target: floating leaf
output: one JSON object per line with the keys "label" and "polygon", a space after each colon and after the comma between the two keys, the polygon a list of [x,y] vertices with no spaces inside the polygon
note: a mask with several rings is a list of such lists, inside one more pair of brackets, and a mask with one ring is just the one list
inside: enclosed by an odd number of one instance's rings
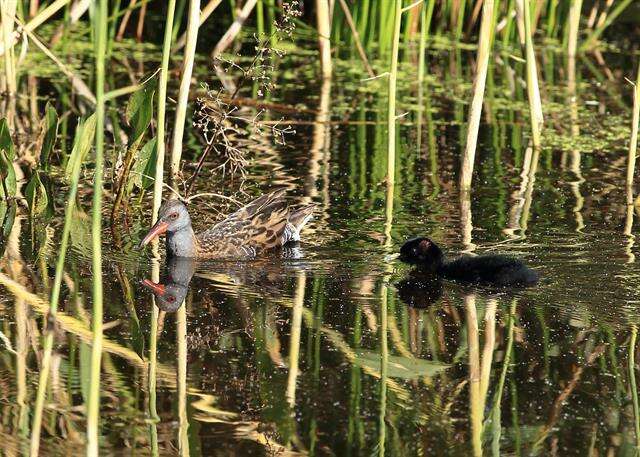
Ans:
{"label": "floating leaf", "polygon": [[52,151],[56,141],[58,126],[58,116],[54,107],[48,102],[47,103],[45,109],[45,118],[43,119],[42,126],[44,136],[40,156],[40,164],[44,170],[48,170],[51,151]]}
{"label": "floating leaf", "polygon": [[83,122],[79,122],[74,139],[74,144],[65,171],[65,176],[69,181],[73,173],[74,167],[81,165],[86,155],[90,150],[93,144],[95,132],[96,122],[95,113]]}
{"label": "floating leaf", "polygon": [[146,130],[150,124],[153,114],[153,104],[155,89],[156,88],[155,79],[152,79],[130,97],[126,110],[126,119],[132,129],[130,136],[131,140],[131,148],[140,141]]}
{"label": "floating leaf", "polygon": [[35,171],[25,189],[25,196],[32,216],[41,214],[46,211],[48,204],[48,197],[46,189],[41,180],[38,171]]}
{"label": "floating leaf", "polygon": [[[450,365],[428,360],[389,355],[388,358],[387,373],[389,377],[408,379],[417,379],[424,376],[431,377],[442,371],[448,369]],[[366,351],[359,351],[356,355],[353,363],[358,366],[380,372],[381,365],[380,354],[376,352]]]}
{"label": "floating leaf", "polygon": [[146,176],[154,177],[155,173],[157,152],[157,138],[153,138],[146,143],[140,150],[137,160],[134,165],[131,177],[132,184],[136,185],[139,189],[145,189],[152,185],[153,180]]}

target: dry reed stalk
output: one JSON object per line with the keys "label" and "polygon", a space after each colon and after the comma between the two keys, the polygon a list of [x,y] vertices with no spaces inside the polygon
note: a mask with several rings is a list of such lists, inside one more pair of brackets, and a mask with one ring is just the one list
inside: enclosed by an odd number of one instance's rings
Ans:
{"label": "dry reed stalk", "polygon": [[567,51],[569,57],[576,57],[578,35],[579,31],[580,19],[580,15],[582,7],[582,0],[573,0],[570,8],[569,17],[569,31]]}
{"label": "dry reed stalk", "polygon": [[616,7],[611,10],[605,17],[604,21],[601,25],[596,27],[593,31],[584,41],[581,47],[583,49],[589,49],[594,46],[605,29],[609,27],[618,16],[631,4],[633,0],[621,0],[616,3]]}
{"label": "dry reed stalk", "polygon": [[143,32],[146,15],[147,7],[147,3],[146,1],[141,4],[141,10],[140,8],[136,32],[136,38],[138,42],[142,42],[142,34]]}
{"label": "dry reed stalk", "polygon": [[330,9],[329,0],[316,0],[316,18],[318,33],[318,40],[321,64],[321,71],[323,78],[327,78],[331,77],[332,71],[331,46],[330,40],[331,32]]}
{"label": "dry reed stalk", "polygon": [[[210,0],[207,4],[202,10],[200,14],[200,27],[204,23],[220,4],[223,0]],[[185,31],[177,41],[174,47],[174,51],[177,51],[181,49],[185,46],[187,33]]]}
{"label": "dry reed stalk", "polygon": [[533,46],[531,22],[531,7],[530,0],[516,0],[516,9],[518,21],[522,23],[525,31],[525,44],[528,99],[529,103],[533,145],[535,148],[540,147],[541,141],[541,130],[544,119],[542,109],[535,53]]}
{"label": "dry reed stalk", "polygon": [[367,57],[361,42],[359,34],[353,20],[351,13],[345,0],[338,0],[345,16],[348,25],[352,33],[355,44],[360,57],[368,73],[369,77],[373,78],[375,77],[375,73],[372,68]]}
{"label": "dry reed stalk", "polygon": [[485,0],[483,8],[477,57],[477,67],[474,82],[473,97],[469,112],[469,121],[467,133],[465,150],[463,159],[461,175],[461,189],[470,189],[472,179],[479,126],[480,123],[489,58],[492,39],[491,27],[493,23],[494,7],[494,0]]}
{"label": "dry reed stalk", "polygon": [[[637,154],[638,134],[638,124],[640,120],[640,65],[639,63],[636,81],[634,85],[633,104],[632,122],[631,137],[628,154],[628,162],[626,180],[626,184],[629,188],[633,186],[633,181]],[[633,202],[627,202],[630,204]]]}
{"label": "dry reed stalk", "polygon": [[5,49],[11,49],[10,51],[4,54],[4,63],[6,82],[8,95],[11,96],[15,95],[17,88],[17,84],[15,62],[11,46],[11,42],[14,31],[15,17],[17,6],[17,0],[0,0],[0,13],[2,28],[2,41]]}
{"label": "dry reed stalk", "polygon": [[211,54],[212,58],[214,59],[222,54],[233,41],[240,31],[244,23],[251,13],[257,2],[257,0],[247,0],[247,1],[237,15],[236,18],[230,27],[220,39],[214,48]]}
{"label": "dry reed stalk", "polygon": [[138,0],[131,0],[130,4],[124,14],[117,33],[116,37],[116,41],[120,41],[123,39],[125,31],[129,21],[134,8]]}
{"label": "dry reed stalk", "polygon": [[180,171],[180,164],[182,152],[182,146],[189,92],[195,57],[196,45],[199,26],[200,0],[190,0],[187,30],[187,39],[184,54],[184,59],[182,67],[182,75],[180,85],[176,110],[176,117],[172,145],[171,168],[171,186],[175,188],[177,183]]}
{"label": "dry reed stalk", "polygon": [[40,6],[40,4],[39,0],[31,0],[29,4],[29,17],[33,17],[36,15],[38,10]]}
{"label": "dry reed stalk", "polygon": [[[71,1],[69,0],[56,0],[44,9],[35,17],[25,24],[24,29],[26,31],[32,32],[54,15],[67,4]],[[20,35],[19,31],[14,31],[11,35],[8,45],[1,43],[0,51],[0,55],[4,55],[6,49],[11,49],[18,42]]]}
{"label": "dry reed stalk", "polygon": [[[79,95],[85,98],[94,105],[96,101],[95,96],[91,90],[78,75],[71,70],[46,47],[36,36],[33,32],[29,31],[24,27],[23,30],[30,40],[48,57],[57,65],[64,75],[68,77],[73,87]],[[15,20],[20,25],[22,25],[19,20]]]}

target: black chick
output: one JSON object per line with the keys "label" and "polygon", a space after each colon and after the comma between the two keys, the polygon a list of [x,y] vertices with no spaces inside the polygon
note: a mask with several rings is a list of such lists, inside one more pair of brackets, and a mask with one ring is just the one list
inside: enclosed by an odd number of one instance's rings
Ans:
{"label": "black chick", "polygon": [[418,237],[405,242],[400,251],[400,259],[404,262],[418,266],[421,270],[433,273],[443,278],[462,282],[503,287],[529,286],[538,282],[539,276],[537,272],[529,268],[520,260],[505,255],[485,255],[477,256],[463,255],[453,260],[448,260],[441,249],[431,240],[425,237]]}

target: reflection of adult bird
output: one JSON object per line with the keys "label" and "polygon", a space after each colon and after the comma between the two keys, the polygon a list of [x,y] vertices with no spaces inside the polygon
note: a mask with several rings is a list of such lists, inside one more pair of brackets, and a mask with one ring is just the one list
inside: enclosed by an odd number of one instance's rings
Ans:
{"label": "reflection of adult bird", "polygon": [[442,296],[443,290],[443,282],[435,275],[422,272],[419,270],[413,270],[407,277],[395,284],[398,291],[399,298],[407,305],[411,307],[420,309],[425,308],[434,303]]}
{"label": "reflection of adult bird", "polygon": [[148,279],[143,280],[142,284],[152,292],[156,298],[156,304],[162,310],[168,312],[174,312],[181,306],[188,292],[191,279],[195,271],[196,263],[193,259],[187,258],[174,257],[167,260],[166,269],[166,279],[161,283],[155,283]]}

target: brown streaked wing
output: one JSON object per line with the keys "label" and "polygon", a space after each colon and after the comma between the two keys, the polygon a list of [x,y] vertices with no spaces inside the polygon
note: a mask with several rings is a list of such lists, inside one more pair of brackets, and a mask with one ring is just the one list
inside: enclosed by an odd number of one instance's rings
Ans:
{"label": "brown streaked wing", "polygon": [[216,252],[220,256],[245,256],[246,253],[271,249],[283,245],[285,230],[290,213],[290,209],[284,197],[285,189],[278,189],[251,202],[211,228],[197,235],[201,251],[215,257]]}

